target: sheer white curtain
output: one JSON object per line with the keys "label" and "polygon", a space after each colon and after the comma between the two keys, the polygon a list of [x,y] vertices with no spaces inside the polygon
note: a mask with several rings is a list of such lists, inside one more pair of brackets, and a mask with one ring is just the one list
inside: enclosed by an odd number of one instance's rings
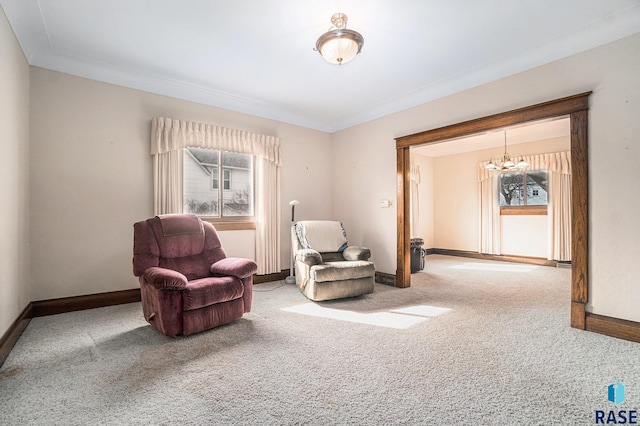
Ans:
{"label": "sheer white curtain", "polygon": [[410,232],[411,236],[416,236],[419,228],[419,221],[420,213],[419,196],[418,189],[421,182],[420,169],[419,165],[415,164],[411,164],[410,173],[411,191],[411,195],[410,228]]}
{"label": "sheer white curtain", "polygon": [[[523,156],[529,165],[527,171],[548,170],[548,259],[564,261],[571,260],[571,156],[570,151]],[[480,199],[480,252],[490,254],[500,254],[500,216],[498,182],[498,175],[485,170],[486,162],[481,162],[478,167],[478,176]]]}
{"label": "sheer white curtain", "polygon": [[280,172],[281,162],[279,138],[250,132],[194,122],[155,117],[152,120],[151,145],[151,153],[153,157],[154,191],[154,214],[181,213],[183,208],[182,197],[182,150],[187,147],[208,148],[254,155],[256,159],[256,197],[255,201],[256,223],[256,262],[258,266],[258,274],[264,274],[280,272]]}
{"label": "sheer white curtain", "polygon": [[485,167],[488,162],[483,162],[478,165],[479,208],[480,213],[479,222],[480,235],[479,246],[479,253],[498,255],[501,253],[501,231],[499,198],[498,187],[498,179],[496,175],[486,170]]}
{"label": "sheer white curtain", "polygon": [[570,151],[532,155],[523,157],[529,164],[528,171],[547,170],[548,174],[548,260],[571,261],[571,155]]}
{"label": "sheer white curtain", "polygon": [[182,201],[183,197],[182,182],[182,160],[183,162],[182,149],[156,154],[152,156],[153,160],[154,200],[154,215],[162,214],[182,212]]}
{"label": "sheer white curtain", "polygon": [[255,205],[256,229],[256,256],[258,267],[257,275],[281,272],[280,255],[281,242],[280,237],[281,200],[280,195],[280,168],[264,157],[258,156],[255,162],[255,168],[257,185]]}
{"label": "sheer white curtain", "polygon": [[571,166],[571,160],[570,151],[551,154],[549,160],[549,178],[550,184],[548,220],[549,218],[549,260],[567,261],[571,261]]}

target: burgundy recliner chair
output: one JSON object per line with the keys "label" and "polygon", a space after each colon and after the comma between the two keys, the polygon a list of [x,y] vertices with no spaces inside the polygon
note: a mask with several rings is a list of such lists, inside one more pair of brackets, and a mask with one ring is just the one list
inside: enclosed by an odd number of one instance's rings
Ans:
{"label": "burgundy recliner chair", "polygon": [[133,271],[135,276],[139,277],[144,317],[151,325],[164,334],[170,336],[192,334],[232,322],[251,310],[253,277],[258,267],[253,260],[238,258],[227,258],[213,224],[201,221],[196,215],[175,214],[157,216],[134,224]]}

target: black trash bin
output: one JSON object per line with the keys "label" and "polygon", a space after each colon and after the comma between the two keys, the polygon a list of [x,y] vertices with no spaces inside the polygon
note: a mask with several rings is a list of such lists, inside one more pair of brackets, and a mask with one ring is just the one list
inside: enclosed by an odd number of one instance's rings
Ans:
{"label": "black trash bin", "polygon": [[424,269],[424,259],[426,252],[423,248],[424,242],[423,238],[410,238],[410,265],[411,273],[415,273]]}

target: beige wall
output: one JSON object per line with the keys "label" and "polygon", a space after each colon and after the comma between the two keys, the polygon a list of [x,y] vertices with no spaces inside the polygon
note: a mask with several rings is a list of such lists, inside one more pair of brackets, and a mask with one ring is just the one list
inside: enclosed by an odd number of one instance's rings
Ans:
{"label": "beige wall", "polygon": [[[375,201],[380,198],[394,198],[396,191],[396,159],[394,138],[592,90],[589,115],[590,302],[586,309],[596,313],[640,322],[640,289],[634,264],[640,256],[640,246],[637,242],[640,226],[637,216],[640,200],[635,195],[640,184],[640,176],[635,171],[640,161],[640,106],[640,54],[640,33],[633,36],[515,75],[338,132],[333,137],[334,171],[334,216],[355,224],[350,238],[364,240],[370,244],[378,271],[396,273],[396,210],[380,209]],[[441,230],[436,222],[436,241]],[[477,233],[470,229],[469,233],[477,239]]]}
{"label": "beige wall", "polygon": [[506,255],[512,255],[538,257],[547,259],[550,253],[548,232],[549,228],[549,216],[541,215],[526,216],[522,215],[506,215],[501,217],[501,254]]}
{"label": "beige wall", "polygon": [[[233,112],[32,67],[31,72],[31,189],[30,194],[32,217],[31,277],[34,287],[33,300],[39,300],[128,289],[138,287],[131,268],[133,222],[152,216],[152,165],[150,153],[150,119],[157,115],[236,128],[280,137],[282,146],[282,204],[293,198],[302,201],[297,211],[300,216],[313,214],[317,218],[330,218],[332,209],[330,135],[325,133]],[[228,231],[219,233],[228,255],[254,258],[255,235],[253,231]],[[282,267],[288,269],[290,212],[282,208]]]}
{"label": "beige wall", "polygon": [[2,161],[0,168],[0,310],[0,338],[30,302],[29,262],[29,227],[28,181],[29,175],[28,153],[29,149],[29,66],[6,18],[4,11],[0,7],[0,157]]}

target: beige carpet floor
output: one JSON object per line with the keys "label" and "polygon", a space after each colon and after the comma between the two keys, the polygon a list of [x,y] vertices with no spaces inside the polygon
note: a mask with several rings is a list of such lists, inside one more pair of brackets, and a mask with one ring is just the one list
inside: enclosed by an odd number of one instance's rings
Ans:
{"label": "beige carpet floor", "polygon": [[[373,294],[354,299],[317,303],[309,301],[293,286],[277,282],[256,285],[253,310],[235,323],[189,337],[167,338],[145,324],[139,303],[135,303],[33,319],[0,371],[0,425],[366,425],[594,425],[596,410],[640,410],[640,344],[569,328],[570,269],[485,261],[441,256],[427,256],[425,271],[413,275],[412,288],[400,289],[377,284]],[[607,400],[607,385],[618,381],[626,385],[626,400],[618,407]]]}

